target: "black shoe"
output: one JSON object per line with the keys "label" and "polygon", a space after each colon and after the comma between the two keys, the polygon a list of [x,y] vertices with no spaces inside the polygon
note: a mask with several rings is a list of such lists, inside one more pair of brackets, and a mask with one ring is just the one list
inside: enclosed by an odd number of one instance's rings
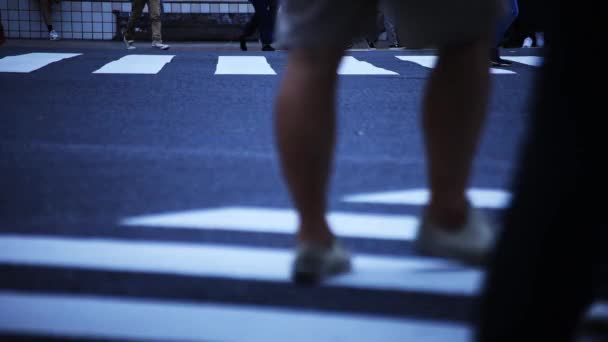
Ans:
{"label": "black shoe", "polygon": [[400,45],[396,44],[392,44],[387,47],[390,49],[396,49],[403,48]]}
{"label": "black shoe", "polygon": [[367,43],[369,48],[372,49],[376,49],[376,47],[374,43],[375,42],[368,41]]}
{"label": "black shoe", "polygon": [[246,51],[248,50],[247,48],[246,41],[244,37],[240,37],[239,40],[240,44],[240,48],[242,51]]}
{"label": "black shoe", "polygon": [[262,48],[262,51],[275,51],[275,47],[274,49],[270,44],[264,44]]}
{"label": "black shoe", "polygon": [[502,59],[500,56],[497,48],[493,48],[490,52],[490,61],[492,66],[503,67],[507,67],[512,65],[512,62],[507,60]]}

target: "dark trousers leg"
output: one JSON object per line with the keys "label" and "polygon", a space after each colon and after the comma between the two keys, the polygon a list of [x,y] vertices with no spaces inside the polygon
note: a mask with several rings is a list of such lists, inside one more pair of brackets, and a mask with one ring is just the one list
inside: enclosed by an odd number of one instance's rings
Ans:
{"label": "dark trousers leg", "polygon": [[247,23],[243,29],[241,36],[241,38],[246,38],[254,34],[255,32],[258,28],[258,15],[256,11]]}
{"label": "dark trousers leg", "polygon": [[[580,211],[582,187],[576,177],[580,171],[579,155],[576,142],[577,131],[576,118],[581,104],[589,101],[588,97],[575,97],[576,82],[564,81],[569,79],[567,72],[577,72],[572,56],[560,40],[552,40],[540,82],[528,137],[524,147],[519,171],[514,184],[514,196],[511,208],[507,212],[503,229],[490,264],[481,299],[476,340],[480,342],[527,341],[571,341],[579,323],[594,295],[593,266],[597,259],[600,231],[598,223],[593,216],[594,210]],[[557,26],[553,26],[551,38],[561,38],[562,34],[554,34]]]}
{"label": "dark trousers leg", "polygon": [[260,32],[261,40],[263,44],[272,44],[274,37],[274,27],[276,18],[277,4],[276,0],[251,0],[256,12],[258,28]]}

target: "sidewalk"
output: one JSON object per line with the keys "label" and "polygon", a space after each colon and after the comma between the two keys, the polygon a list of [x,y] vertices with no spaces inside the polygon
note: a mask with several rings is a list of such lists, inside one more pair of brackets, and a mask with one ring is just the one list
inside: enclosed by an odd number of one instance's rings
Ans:
{"label": "sidewalk", "polygon": [[[5,43],[0,46],[0,49],[5,48],[21,48],[44,49],[92,49],[101,50],[105,49],[110,50],[126,50],[123,41],[75,40],[64,40],[54,41],[39,39],[25,39],[21,40],[17,39],[7,39]],[[210,51],[240,51],[239,42],[174,42],[168,41],[167,43],[171,45],[171,50],[187,50]],[[134,44],[138,47],[149,47],[151,41],[138,41]],[[250,51],[256,51],[255,46],[256,42],[250,42]]]}

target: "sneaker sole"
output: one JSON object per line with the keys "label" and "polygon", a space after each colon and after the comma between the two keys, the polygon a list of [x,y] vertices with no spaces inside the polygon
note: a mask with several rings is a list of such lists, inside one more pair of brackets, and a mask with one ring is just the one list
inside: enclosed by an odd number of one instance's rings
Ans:
{"label": "sneaker sole", "polygon": [[314,286],[320,284],[324,280],[331,277],[350,272],[352,269],[351,262],[349,261],[342,264],[334,265],[329,271],[324,273],[320,272],[310,271],[294,271],[292,275],[292,280],[295,284],[299,285],[308,286]]}
{"label": "sneaker sole", "polygon": [[448,259],[456,261],[461,262],[467,265],[480,267],[485,265],[487,261],[487,256],[479,256],[465,253],[451,249],[447,248],[442,248],[440,252],[435,248],[420,244],[414,244],[414,250],[417,255],[435,258]]}

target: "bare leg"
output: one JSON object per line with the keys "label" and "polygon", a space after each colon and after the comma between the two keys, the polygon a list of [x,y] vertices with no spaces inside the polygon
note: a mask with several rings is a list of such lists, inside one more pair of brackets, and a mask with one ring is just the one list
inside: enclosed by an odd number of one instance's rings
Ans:
{"label": "bare leg", "polygon": [[425,142],[428,161],[428,174],[431,190],[431,198],[426,214],[442,226],[457,227],[463,224],[467,219],[469,204],[465,193],[487,108],[490,84],[487,52],[490,47],[490,39],[464,46],[440,48],[438,63],[431,75],[423,102],[423,118],[422,123],[425,134]]}
{"label": "bare leg", "polygon": [[311,241],[330,246],[334,239],[325,217],[326,205],[326,194],[328,186],[335,143],[336,110],[335,103],[337,76],[336,71],[342,55],[342,49],[295,50],[290,52],[287,66],[276,105],[275,126],[278,150],[285,179],[299,216],[299,228],[298,237],[299,241]]}

